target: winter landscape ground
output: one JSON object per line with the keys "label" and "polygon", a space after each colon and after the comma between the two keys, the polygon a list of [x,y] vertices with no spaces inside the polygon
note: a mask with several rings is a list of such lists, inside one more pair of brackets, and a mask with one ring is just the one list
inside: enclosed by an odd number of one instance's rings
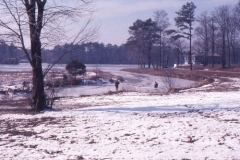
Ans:
{"label": "winter landscape ground", "polygon": [[[176,159],[185,160],[189,159],[196,160],[214,159],[219,160],[240,160],[240,100],[239,95],[240,79],[239,75],[231,76],[225,74],[220,77],[214,73],[212,77],[214,81],[197,88],[181,89],[173,93],[164,93],[147,91],[139,90],[125,91],[129,84],[120,84],[124,86],[124,91],[119,92],[115,92],[113,87],[107,86],[111,92],[104,94],[85,95],[61,98],[57,100],[54,106],[57,111],[45,111],[39,114],[10,112],[6,111],[20,107],[15,105],[10,107],[6,105],[1,105],[5,111],[0,114],[0,158],[5,160],[10,159],[27,159],[31,160],[40,159],[68,159],[105,160],[109,159],[116,160],[124,159],[129,160],[155,160]],[[144,81],[144,83],[139,83],[139,86],[143,84],[151,86],[150,82]],[[210,76],[209,72],[205,74]]]}

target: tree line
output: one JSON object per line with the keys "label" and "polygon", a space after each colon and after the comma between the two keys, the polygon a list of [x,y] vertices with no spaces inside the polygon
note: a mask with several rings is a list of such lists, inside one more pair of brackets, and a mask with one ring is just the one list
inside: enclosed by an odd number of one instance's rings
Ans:
{"label": "tree line", "polygon": [[[89,43],[78,44],[74,45],[70,52],[68,53],[57,62],[60,63],[65,63],[65,64],[72,60],[78,60],[85,64],[136,64],[136,60],[130,56],[129,57],[130,54],[125,44],[119,45],[121,46],[109,44],[105,44],[97,42],[87,42]],[[72,44],[67,44],[60,46],[61,45],[57,45],[51,50],[43,50],[43,62],[51,63],[51,61],[52,61],[64,53],[64,51]]]}
{"label": "tree line", "polygon": [[[214,55],[221,55],[221,60],[222,68],[225,68],[227,64],[228,66],[239,63],[239,43],[240,35],[239,37],[240,29],[240,1],[233,6],[227,5],[220,6],[216,8],[211,12],[205,11],[196,17],[194,13],[197,6],[192,2],[188,2],[182,6],[180,10],[176,12],[175,23],[176,29],[170,29],[169,19],[167,13],[163,10],[161,10],[154,12],[153,19],[142,20],[138,19],[129,28],[129,32],[130,36],[127,41],[127,45],[131,50],[141,68],[144,68],[146,64],[149,69],[151,66],[155,69],[162,68],[166,65],[169,65],[172,60],[173,63],[180,64],[183,60],[183,56],[187,57],[190,68],[192,71],[192,52],[203,55],[203,66],[210,64],[214,67]],[[210,63],[209,61],[208,56],[212,56]],[[197,25],[194,25],[195,21]]]}
{"label": "tree line", "polygon": [[0,65],[1,63],[6,64],[17,64],[19,63],[19,59],[24,57],[24,56],[21,50],[19,49],[13,44],[8,45],[8,44],[3,41],[0,41]]}

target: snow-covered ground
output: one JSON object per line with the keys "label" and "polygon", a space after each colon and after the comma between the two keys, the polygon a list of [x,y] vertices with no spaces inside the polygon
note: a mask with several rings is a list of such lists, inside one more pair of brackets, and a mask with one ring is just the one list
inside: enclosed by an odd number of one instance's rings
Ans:
{"label": "snow-covered ground", "polygon": [[[40,114],[33,115],[29,114],[4,114],[0,115],[0,160],[34,160],[38,159],[55,160],[78,160],[82,159],[89,160],[162,160],[177,159],[181,160],[185,159],[200,160],[212,159],[221,160],[240,160],[240,91],[213,92],[204,92],[205,89],[217,87],[218,83],[214,83],[198,88],[194,88],[177,93],[171,94],[161,94],[158,92],[141,92],[145,90],[134,90],[137,92],[125,92],[108,94],[102,95],[80,96],[72,89],[64,94],[72,92],[77,95],[75,97],[59,99],[54,106],[57,111],[46,111]],[[154,89],[152,81],[157,80],[146,75],[138,78],[142,81],[137,85]],[[120,89],[129,91],[132,86],[126,83],[132,81],[134,77],[128,77],[127,81],[121,84]],[[240,80],[236,78],[224,86],[240,87]],[[109,91],[114,91],[114,86],[109,86]],[[137,82],[136,78],[133,82]]]}
{"label": "snow-covered ground", "polygon": [[1,126],[0,131],[0,159],[26,159],[30,160],[41,159],[79,159],[96,160],[110,159],[114,160],[123,159],[143,160],[176,159],[215,159],[219,160],[234,159],[240,159],[240,106],[239,91],[235,92],[186,92],[167,95],[163,95],[144,93],[128,92],[110,95],[99,95],[68,99],[62,99],[57,102],[56,107],[64,109],[63,111],[45,112],[41,114],[33,115],[5,114],[0,117]]}

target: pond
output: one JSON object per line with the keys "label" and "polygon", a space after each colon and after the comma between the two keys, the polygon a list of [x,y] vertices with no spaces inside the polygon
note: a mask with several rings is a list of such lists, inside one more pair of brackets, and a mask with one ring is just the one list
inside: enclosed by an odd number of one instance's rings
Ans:
{"label": "pond", "polygon": [[[183,88],[191,86],[194,86],[196,82],[188,80],[182,79],[172,78],[167,80],[166,77],[154,76],[150,75],[133,73],[122,71],[120,69],[129,68],[137,68],[137,65],[112,65],[106,64],[108,65],[100,64],[86,64],[87,69],[98,69],[107,72],[109,72],[114,75],[123,77],[124,81],[120,83],[119,87],[119,91],[139,92],[156,93],[167,92],[169,83],[170,83],[171,87],[178,88]],[[108,83],[93,85],[84,85],[61,87],[57,88],[56,91],[57,96],[64,97],[62,96],[77,97],[83,95],[103,94],[110,92],[115,92],[115,88],[114,83],[111,83],[107,80]],[[21,63],[17,65],[0,65],[0,71],[31,71],[31,66],[27,63]],[[53,69],[64,70],[66,65],[64,64],[56,64]],[[154,88],[154,84],[156,81],[158,84],[158,88]],[[48,65],[44,63],[43,67],[44,68]]]}

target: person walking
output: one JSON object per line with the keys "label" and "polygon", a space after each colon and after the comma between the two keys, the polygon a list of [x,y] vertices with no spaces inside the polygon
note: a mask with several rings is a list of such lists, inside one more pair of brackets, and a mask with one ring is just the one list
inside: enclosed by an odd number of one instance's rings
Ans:
{"label": "person walking", "polygon": [[116,80],[115,84],[116,90],[117,91],[118,91],[119,83],[120,83],[119,80]]}

